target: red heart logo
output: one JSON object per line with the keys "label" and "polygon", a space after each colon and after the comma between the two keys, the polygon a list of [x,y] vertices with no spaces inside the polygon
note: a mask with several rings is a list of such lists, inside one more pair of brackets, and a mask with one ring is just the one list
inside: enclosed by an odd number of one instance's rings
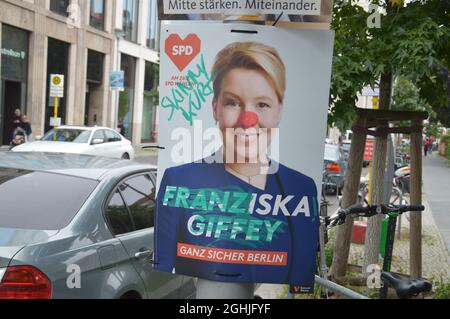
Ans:
{"label": "red heart logo", "polygon": [[200,52],[201,45],[201,41],[196,34],[189,34],[184,40],[177,34],[172,34],[165,40],[165,52],[180,71],[180,72],[184,70],[193,60]]}

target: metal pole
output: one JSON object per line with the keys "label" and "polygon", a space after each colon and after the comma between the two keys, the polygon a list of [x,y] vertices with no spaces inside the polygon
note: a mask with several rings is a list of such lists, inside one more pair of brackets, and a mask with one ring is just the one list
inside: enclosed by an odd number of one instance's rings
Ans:
{"label": "metal pole", "polygon": [[393,181],[395,170],[395,161],[393,147],[393,142],[391,137],[389,134],[388,139],[388,151],[387,149],[388,154],[387,169],[387,174],[385,174],[384,184],[383,188],[383,192],[384,202],[386,203],[390,203],[391,199],[393,185]]}
{"label": "metal pole", "polygon": [[[398,226],[397,239],[400,240],[401,240],[401,236],[402,220],[402,215],[401,213],[398,217]],[[402,183],[400,195],[400,205],[403,205],[403,194],[404,188]]]}
{"label": "metal pole", "polygon": [[[422,147],[422,132],[419,131],[411,134],[411,143],[410,147],[411,155],[411,180],[410,201],[411,205],[422,205]],[[412,278],[420,278],[422,275],[422,214],[419,212],[410,212],[410,274]],[[422,127],[423,124],[421,120],[412,121],[414,127]]]}
{"label": "metal pole", "polygon": [[[114,129],[116,130],[118,126],[118,120],[119,106],[120,96],[120,92],[117,88],[116,91],[116,98],[114,114],[114,121],[113,126],[114,124]],[[120,47],[120,43],[121,33],[117,33],[116,35],[117,39],[116,38],[117,45],[116,50],[117,54],[116,61],[116,70],[120,72],[121,67],[121,63],[120,59],[121,59]]]}
{"label": "metal pole", "polygon": [[[322,222],[319,229],[319,235],[320,255],[320,277],[327,280],[327,276],[328,270],[326,262],[325,245],[325,235],[327,231],[326,225]],[[323,294],[327,296],[328,294],[328,290],[326,289],[322,291]]]}
{"label": "metal pole", "polygon": [[367,297],[349,289],[339,285],[331,281],[327,280],[324,279],[316,275],[315,279],[315,283],[328,289],[329,290],[334,292],[345,297],[352,299],[371,299]]}

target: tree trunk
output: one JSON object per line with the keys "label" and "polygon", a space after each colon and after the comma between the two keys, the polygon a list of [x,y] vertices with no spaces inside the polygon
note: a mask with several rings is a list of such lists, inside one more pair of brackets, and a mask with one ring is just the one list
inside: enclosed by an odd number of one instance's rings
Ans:
{"label": "tree trunk", "polygon": [[[362,167],[366,138],[366,134],[356,131],[353,135],[349,157],[349,161],[347,166],[342,200],[341,207],[343,208],[347,208],[353,205],[357,202],[357,199]],[[346,223],[338,227],[332,265],[330,271],[331,280],[337,281],[346,275],[352,233],[353,219],[349,218]],[[356,126],[361,127],[366,127],[366,119],[359,118],[356,123]]]}
{"label": "tree trunk", "polygon": [[[421,205],[422,203],[422,136],[421,132],[411,134],[411,193],[410,195],[411,205]],[[412,278],[420,278],[422,275],[422,212],[410,212],[410,274]],[[422,121],[413,121],[413,126],[422,126]]]}
{"label": "tree trunk", "polygon": [[[371,183],[372,194],[371,199],[371,204],[377,205],[383,203],[383,192],[384,178],[386,167],[387,143],[387,136],[381,136],[376,138],[376,143],[374,155],[373,170],[373,177]],[[366,277],[368,274],[366,270],[369,265],[378,264],[379,258],[379,248],[381,229],[381,223],[384,216],[377,215],[369,219],[366,232],[366,234],[363,269],[363,273]],[[392,73],[382,74],[380,81],[380,110],[389,110],[391,105],[392,83]],[[385,126],[389,125],[386,121]]]}
{"label": "tree trunk", "polygon": [[[387,138],[377,138],[374,152],[375,156],[373,164],[373,171],[371,183],[371,190],[372,188],[370,203],[374,205],[381,204],[383,203],[383,189],[385,170],[386,166],[387,142]],[[383,219],[383,215],[376,215],[373,217],[369,218],[366,232],[364,258],[362,271],[365,276],[369,275],[371,273],[367,273],[368,266],[374,264],[378,264],[379,258],[379,248],[381,229],[381,224]]]}

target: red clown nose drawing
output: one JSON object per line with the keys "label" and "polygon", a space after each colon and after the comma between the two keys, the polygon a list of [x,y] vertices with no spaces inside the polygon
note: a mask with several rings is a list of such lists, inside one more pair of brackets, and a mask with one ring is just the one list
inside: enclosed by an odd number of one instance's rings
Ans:
{"label": "red clown nose drawing", "polygon": [[249,112],[245,111],[243,112],[242,112],[239,118],[239,125],[240,125],[245,129],[251,128],[252,127],[259,123],[259,119],[258,115],[254,112]]}

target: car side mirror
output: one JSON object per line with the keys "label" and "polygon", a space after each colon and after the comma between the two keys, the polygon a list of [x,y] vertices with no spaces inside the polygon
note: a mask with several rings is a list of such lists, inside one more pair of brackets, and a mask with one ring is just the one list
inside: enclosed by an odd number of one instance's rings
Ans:
{"label": "car side mirror", "polygon": [[104,140],[102,139],[93,139],[91,144],[93,145],[97,145],[105,143],[104,142]]}

